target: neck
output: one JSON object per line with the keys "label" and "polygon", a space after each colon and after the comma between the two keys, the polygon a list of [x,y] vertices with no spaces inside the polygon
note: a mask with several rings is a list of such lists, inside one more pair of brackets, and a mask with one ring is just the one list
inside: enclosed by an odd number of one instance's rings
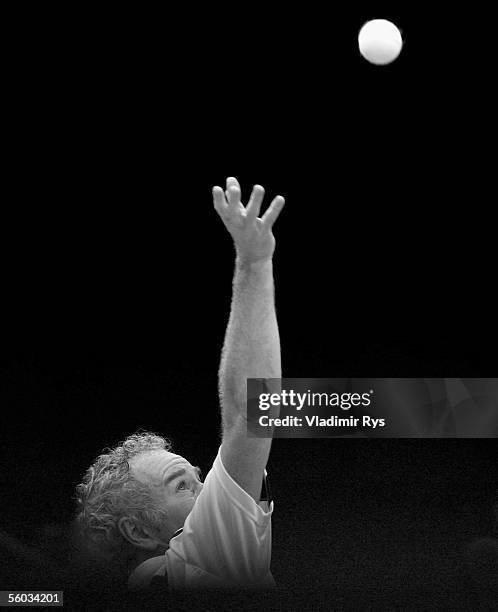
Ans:
{"label": "neck", "polygon": [[156,550],[150,551],[138,550],[134,557],[130,561],[128,565],[128,576],[141,564],[148,559],[151,558],[163,555],[169,547],[159,546]]}

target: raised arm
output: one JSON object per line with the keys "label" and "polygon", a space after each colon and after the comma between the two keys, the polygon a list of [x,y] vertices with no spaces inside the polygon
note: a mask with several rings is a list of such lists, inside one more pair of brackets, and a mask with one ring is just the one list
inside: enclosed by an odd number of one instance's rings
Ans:
{"label": "raised arm", "polygon": [[272,227],[284,204],[284,198],[277,196],[263,216],[258,218],[264,194],[263,187],[256,185],[246,207],[242,206],[240,187],[236,179],[232,177],[227,179],[227,189],[225,193],[220,187],[213,187],[214,206],[233,239],[236,253],[231,310],[223,347],[219,372],[219,390],[222,418],[222,434],[221,457],[225,467],[233,479],[259,503],[263,472],[268,460],[272,439],[248,438],[246,425],[247,411],[247,378],[281,378],[280,343],[275,308],[272,256],[276,247]]}

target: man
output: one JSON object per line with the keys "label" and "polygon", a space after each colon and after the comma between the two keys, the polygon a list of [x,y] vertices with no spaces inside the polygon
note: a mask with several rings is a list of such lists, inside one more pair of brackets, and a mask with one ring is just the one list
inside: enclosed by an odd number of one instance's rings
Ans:
{"label": "man", "polygon": [[219,187],[213,187],[214,207],[234,241],[236,256],[231,309],[219,370],[219,389],[222,423],[222,442],[212,467],[203,484],[198,469],[180,455],[172,453],[170,443],[162,437],[147,432],[130,436],[122,445],[99,457],[86,473],[83,483],[77,487],[78,513],[76,523],[80,536],[103,568],[106,564],[124,569],[129,589],[136,590],[166,583],[171,588],[220,587],[272,587],[275,583],[270,572],[272,500],[267,506],[261,500],[265,471],[271,447],[271,438],[259,439],[247,437],[246,378],[281,378],[280,343],[275,310],[272,259],[276,243],[271,229],[285,202],[281,196],[275,198],[264,215],[258,218],[265,190],[256,184],[246,207],[242,206],[240,185],[234,177],[227,179],[225,192]]}

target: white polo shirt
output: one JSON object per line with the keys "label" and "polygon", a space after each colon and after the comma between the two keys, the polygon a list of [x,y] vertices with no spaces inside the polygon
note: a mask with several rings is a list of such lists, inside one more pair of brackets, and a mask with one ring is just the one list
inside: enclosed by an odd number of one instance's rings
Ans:
{"label": "white polo shirt", "polygon": [[263,510],[264,501],[259,504],[231,478],[223,465],[219,449],[212,467],[206,477],[203,488],[185,522],[183,531],[171,540],[169,549],[163,555],[146,560],[133,571],[128,580],[128,588],[133,591],[147,588],[154,577],[167,575],[169,588],[210,588],[214,587],[257,588],[270,588],[276,586],[270,570],[271,554],[271,517],[274,505],[272,500],[268,511]]}

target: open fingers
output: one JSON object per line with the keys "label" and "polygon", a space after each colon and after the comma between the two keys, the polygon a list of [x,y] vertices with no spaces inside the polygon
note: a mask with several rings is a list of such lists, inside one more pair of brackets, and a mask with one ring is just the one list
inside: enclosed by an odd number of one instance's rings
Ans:
{"label": "open fingers", "polygon": [[231,186],[237,187],[240,191],[240,185],[236,178],[234,177],[228,177],[226,180],[226,185],[227,193]]}
{"label": "open fingers", "polygon": [[240,200],[241,196],[240,188],[233,185],[231,185],[227,191],[228,208],[233,212],[239,210],[243,210],[243,206]]}
{"label": "open fingers", "polygon": [[285,199],[281,196],[277,196],[272,202],[270,206],[265,213],[261,219],[261,225],[263,230],[270,229],[280,213],[285,203]]}
{"label": "open fingers", "polygon": [[247,219],[250,224],[254,219],[258,217],[265,192],[263,187],[259,185],[254,185],[250,200],[246,208]]}
{"label": "open fingers", "polygon": [[220,216],[224,216],[228,211],[228,205],[225,198],[225,195],[222,188],[218,186],[214,186],[212,191],[213,195],[213,199],[214,207]]}
{"label": "open fingers", "polygon": [[228,201],[228,206],[230,211],[234,212],[238,210],[243,211],[244,208],[240,200],[241,196],[241,192],[240,185],[235,177],[228,177],[226,182],[227,188],[225,193]]}
{"label": "open fingers", "polygon": [[241,194],[241,189],[239,183],[235,177],[228,177],[226,181],[226,190],[225,192],[228,203],[230,207],[237,208],[240,202]]}
{"label": "open fingers", "polygon": [[259,227],[263,230],[270,230],[284,205],[286,200],[281,196],[276,196],[262,218],[258,218],[265,192],[264,188],[260,185],[254,185],[250,200],[246,208],[241,204],[241,192],[240,185],[235,177],[228,177],[226,183],[226,191],[217,186],[213,187],[213,193],[214,207],[220,215],[225,216],[228,214],[241,211],[246,218],[246,221],[250,224],[256,220]]}

